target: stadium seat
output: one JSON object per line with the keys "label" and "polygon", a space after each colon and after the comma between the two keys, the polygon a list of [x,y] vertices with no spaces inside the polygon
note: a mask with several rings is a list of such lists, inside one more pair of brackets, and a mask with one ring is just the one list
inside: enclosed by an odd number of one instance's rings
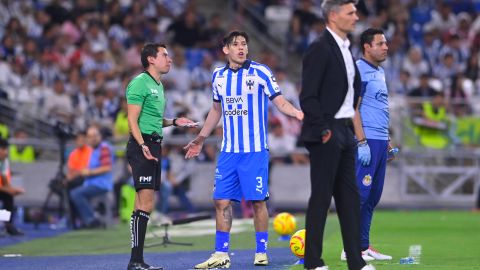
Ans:
{"label": "stadium seat", "polygon": [[92,198],[91,203],[94,208],[99,215],[98,216],[98,217],[103,224],[105,224],[106,229],[107,228],[113,226],[113,198],[111,198],[111,194],[110,193],[106,193],[106,194]]}

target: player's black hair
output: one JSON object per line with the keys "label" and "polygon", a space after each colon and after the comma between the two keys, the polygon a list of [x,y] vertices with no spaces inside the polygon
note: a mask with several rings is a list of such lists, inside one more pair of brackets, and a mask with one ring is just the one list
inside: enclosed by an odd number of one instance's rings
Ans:
{"label": "player's black hair", "polygon": [[244,37],[247,43],[248,43],[249,39],[248,35],[246,32],[240,31],[235,30],[226,35],[223,39],[222,45],[224,46],[228,46],[232,44],[234,41],[236,37],[240,36]]}
{"label": "player's black hair", "polygon": [[360,40],[360,46],[363,54],[365,52],[364,45],[367,44],[371,45],[372,41],[374,40],[374,36],[379,34],[382,35],[384,34],[383,30],[375,28],[368,28],[368,29],[361,33]]}
{"label": "player's black hair", "polygon": [[8,148],[9,144],[7,140],[2,138],[0,138],[0,148],[3,149]]}
{"label": "player's black hair", "polygon": [[156,57],[158,52],[158,48],[161,47],[166,49],[166,45],[165,44],[157,43],[148,43],[144,45],[141,51],[141,59],[142,65],[144,68],[148,68],[149,64],[148,60],[147,58],[151,56],[152,57]]}

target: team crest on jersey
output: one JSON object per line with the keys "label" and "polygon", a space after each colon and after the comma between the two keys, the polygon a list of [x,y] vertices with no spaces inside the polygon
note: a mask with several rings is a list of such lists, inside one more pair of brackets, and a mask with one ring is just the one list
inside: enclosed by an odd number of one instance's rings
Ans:
{"label": "team crest on jersey", "polygon": [[247,79],[246,84],[248,88],[248,90],[252,91],[253,89],[254,83],[256,83],[252,80],[248,80]]}
{"label": "team crest on jersey", "polygon": [[151,95],[155,96],[159,96],[157,95],[159,94],[157,89],[152,89],[151,87],[150,92],[151,90]]}
{"label": "team crest on jersey", "polygon": [[368,175],[365,175],[362,181],[363,185],[366,186],[370,186],[372,182],[372,178],[370,174],[366,174]]}

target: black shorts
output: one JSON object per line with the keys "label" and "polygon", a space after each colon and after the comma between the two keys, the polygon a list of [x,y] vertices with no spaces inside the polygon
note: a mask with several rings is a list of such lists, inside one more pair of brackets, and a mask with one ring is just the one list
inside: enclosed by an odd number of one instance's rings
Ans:
{"label": "black shorts", "polygon": [[152,160],[147,160],[144,155],[141,147],[131,135],[127,145],[126,154],[128,162],[132,169],[134,184],[136,190],[147,189],[159,190],[161,179],[161,137],[144,134],[142,134],[145,143],[149,148],[152,155],[158,159],[158,161]]}

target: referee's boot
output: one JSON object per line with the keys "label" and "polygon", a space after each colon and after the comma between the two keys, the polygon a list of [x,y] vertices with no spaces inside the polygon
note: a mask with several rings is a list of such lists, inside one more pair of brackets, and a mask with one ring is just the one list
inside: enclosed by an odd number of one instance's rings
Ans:
{"label": "referee's boot", "polygon": [[139,263],[135,262],[129,262],[127,269],[128,270],[163,270],[163,268],[161,267],[157,267],[151,266],[143,262]]}

